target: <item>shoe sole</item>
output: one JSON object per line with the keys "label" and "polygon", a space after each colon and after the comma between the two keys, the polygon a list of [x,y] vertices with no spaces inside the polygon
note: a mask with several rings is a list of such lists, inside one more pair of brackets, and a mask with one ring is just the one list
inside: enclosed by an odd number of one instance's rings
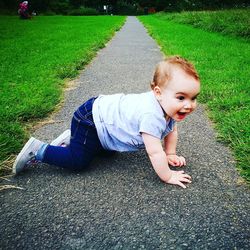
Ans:
{"label": "shoe sole", "polygon": [[70,135],[71,131],[69,129],[65,131],[61,134],[61,135],[50,143],[50,145],[55,146],[60,146],[64,140],[68,138]]}
{"label": "shoe sole", "polygon": [[13,165],[12,173],[13,172],[15,174],[17,174],[16,169],[17,164],[26,150],[31,146],[36,139],[33,137],[31,137],[25,145],[21,151],[18,155]]}

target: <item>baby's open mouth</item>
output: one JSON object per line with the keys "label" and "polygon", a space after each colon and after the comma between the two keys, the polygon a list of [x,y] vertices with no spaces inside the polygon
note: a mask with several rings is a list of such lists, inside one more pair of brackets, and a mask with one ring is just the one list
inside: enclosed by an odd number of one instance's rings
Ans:
{"label": "baby's open mouth", "polygon": [[188,113],[186,112],[177,112],[178,118],[178,119],[182,120],[186,118],[184,117],[186,117]]}

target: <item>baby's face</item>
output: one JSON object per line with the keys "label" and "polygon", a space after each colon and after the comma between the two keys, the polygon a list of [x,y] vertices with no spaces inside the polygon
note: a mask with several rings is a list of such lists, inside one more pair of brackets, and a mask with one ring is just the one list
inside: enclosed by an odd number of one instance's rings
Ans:
{"label": "baby's face", "polygon": [[181,70],[177,69],[173,73],[172,79],[168,82],[166,87],[162,88],[157,86],[154,90],[155,95],[161,106],[168,116],[172,118],[176,121],[181,121],[185,119],[187,115],[191,113],[197,106],[196,99],[200,91],[200,83],[196,80],[185,73]]}

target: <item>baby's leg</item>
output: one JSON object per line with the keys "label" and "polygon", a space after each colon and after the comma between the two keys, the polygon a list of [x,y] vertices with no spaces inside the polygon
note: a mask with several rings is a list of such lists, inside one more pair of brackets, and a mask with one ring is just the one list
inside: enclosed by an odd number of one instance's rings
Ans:
{"label": "baby's leg", "polygon": [[92,110],[92,106],[94,102],[95,98],[91,98],[81,106],[78,109],[74,114],[71,125],[71,135],[70,144],[68,147],[64,147],[49,145],[31,137],[17,157],[13,165],[13,173],[17,174],[22,171],[31,164],[36,161],[50,164],[65,168],[79,170],[89,165],[89,164],[96,154],[103,150],[97,134],[96,128],[93,121]]}
{"label": "baby's leg", "polygon": [[47,147],[43,157],[42,162],[52,165],[73,170],[80,170],[88,166],[93,159],[95,155],[95,152],[91,152],[87,150],[80,145],[77,145],[71,144],[67,147],[54,146],[48,145],[48,147]]}
{"label": "baby's leg", "polygon": [[45,163],[53,165],[74,170],[79,170],[84,168],[88,166],[95,156],[103,149],[99,140],[96,129],[95,129],[94,125],[89,125],[82,121],[75,118],[72,119],[71,130],[71,137],[69,146],[65,147],[60,147],[48,145],[44,151],[43,155],[40,160]]}
{"label": "baby's leg", "polygon": [[71,136],[70,143],[68,147],[57,147],[49,145],[44,151],[42,156],[40,160],[51,165],[54,165],[65,168],[79,170],[89,165],[89,164],[98,152],[103,149],[99,140],[96,129],[94,123],[92,113],[92,108],[95,98],[91,98],[77,109],[74,113],[71,124]]}

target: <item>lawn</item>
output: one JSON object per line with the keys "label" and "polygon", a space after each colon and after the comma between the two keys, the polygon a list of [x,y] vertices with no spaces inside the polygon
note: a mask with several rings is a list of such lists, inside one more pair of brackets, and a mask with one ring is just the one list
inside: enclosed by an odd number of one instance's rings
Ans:
{"label": "lawn", "polygon": [[105,44],[122,25],[125,21],[125,17],[113,16],[81,17],[57,16],[38,16],[30,20],[21,20],[14,16],[0,16],[0,27],[1,31],[0,38],[0,56],[1,60],[0,75],[0,174],[5,167],[5,161],[10,155],[18,152],[30,134],[26,126],[37,119],[45,117],[49,112],[53,111],[56,105],[60,102],[65,81],[67,79],[75,77],[82,68],[86,65],[99,49],[105,46]]}
{"label": "lawn", "polygon": [[[218,33],[208,32],[201,28],[195,28],[189,25],[177,23],[169,20],[168,14],[160,14],[149,16],[143,16],[139,18],[147,28],[152,37],[156,39],[161,47],[165,55],[171,55],[178,54],[191,60],[195,65],[200,73],[202,85],[202,92],[199,101],[206,104],[210,118],[215,122],[215,126],[218,132],[218,139],[224,142],[231,147],[237,161],[237,167],[239,168],[241,175],[250,181],[250,160],[249,156],[250,116],[250,86],[249,82],[250,62],[250,46],[245,36],[237,35],[240,38],[234,38],[235,34],[225,35]],[[232,25],[237,29],[232,17],[232,23],[227,24],[228,26]]]}
{"label": "lawn", "polygon": [[171,13],[167,14],[163,12],[158,13],[156,15],[159,19],[177,22],[178,23],[190,25],[194,27],[203,29],[208,31],[221,33],[225,35],[228,35],[236,37],[240,37],[247,40],[250,40],[250,9],[229,9],[231,10],[208,11],[189,11],[178,13]]}

